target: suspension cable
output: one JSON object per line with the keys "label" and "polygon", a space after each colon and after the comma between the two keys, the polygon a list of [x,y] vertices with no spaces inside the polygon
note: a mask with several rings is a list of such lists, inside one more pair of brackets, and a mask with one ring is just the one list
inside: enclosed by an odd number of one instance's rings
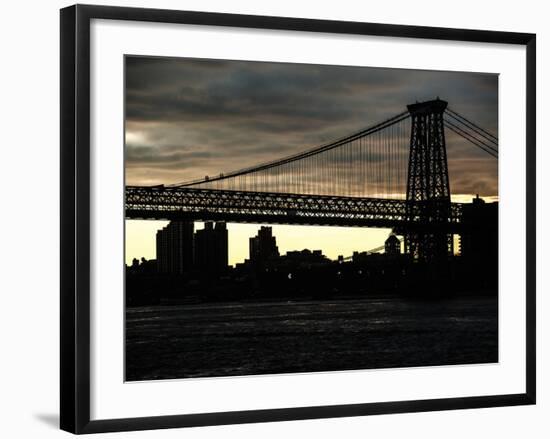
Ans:
{"label": "suspension cable", "polygon": [[480,141],[454,125],[448,120],[444,120],[445,126],[450,129],[454,132],[470,142],[479,148],[493,157],[498,159],[498,151],[495,152],[493,149],[487,149],[486,145],[478,142]]}
{"label": "suspension cable", "polygon": [[491,133],[475,124],[465,117],[449,108],[448,107],[445,111],[447,114],[460,122],[465,125],[470,125],[472,129],[485,138],[498,146],[498,138]]}
{"label": "suspension cable", "polygon": [[362,137],[378,132],[409,117],[410,113],[406,111],[377,124],[353,134],[324,145],[319,146],[309,150],[292,155],[273,161],[227,173],[221,174],[211,178],[205,178],[169,185],[172,187],[179,187],[192,186],[226,179],[248,174],[267,169],[279,166],[309,157],[335,148]]}

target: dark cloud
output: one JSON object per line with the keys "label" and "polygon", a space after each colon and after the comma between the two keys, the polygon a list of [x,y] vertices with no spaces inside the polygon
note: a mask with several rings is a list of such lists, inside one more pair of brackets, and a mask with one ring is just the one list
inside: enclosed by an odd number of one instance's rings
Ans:
{"label": "dark cloud", "polygon": [[[498,133],[498,76],[491,74],[410,70],[213,60],[162,58],[127,56],[126,61],[126,175],[128,184],[172,183],[225,172],[299,152],[359,130],[406,110],[406,104],[440,97],[448,101],[450,107],[493,132]],[[479,193],[486,196],[498,194],[497,161],[452,133],[448,133],[447,138],[451,188],[454,193]],[[347,167],[355,156],[339,159]],[[390,158],[382,156],[370,159],[384,162]],[[408,140],[406,134],[403,139],[405,146]]]}

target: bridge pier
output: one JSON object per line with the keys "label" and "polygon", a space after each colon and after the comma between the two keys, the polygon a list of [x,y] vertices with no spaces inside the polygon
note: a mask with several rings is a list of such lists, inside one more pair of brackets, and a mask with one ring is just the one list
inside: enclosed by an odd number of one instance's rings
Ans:
{"label": "bridge pier", "polygon": [[443,231],[429,231],[429,224],[441,224],[449,221],[451,206],[443,115],[448,103],[438,98],[434,100],[407,106],[412,120],[408,169],[407,190],[407,215],[410,222],[418,222],[428,226],[426,231],[405,231],[405,251],[410,254],[416,259],[432,261],[439,260],[445,260],[448,256],[453,254],[453,236]]}

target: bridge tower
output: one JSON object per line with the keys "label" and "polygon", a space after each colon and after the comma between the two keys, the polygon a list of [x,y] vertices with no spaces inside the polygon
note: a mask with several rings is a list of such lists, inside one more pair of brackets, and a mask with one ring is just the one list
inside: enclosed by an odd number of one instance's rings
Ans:
{"label": "bridge tower", "polygon": [[422,227],[415,230],[410,229],[405,232],[405,252],[413,255],[414,258],[424,260],[442,260],[453,253],[453,236],[441,228],[442,223],[449,221],[451,204],[445,138],[443,120],[443,115],[448,103],[438,98],[435,100],[407,105],[412,120],[408,169],[407,193],[406,198],[408,203],[407,212],[409,219],[421,223]]}

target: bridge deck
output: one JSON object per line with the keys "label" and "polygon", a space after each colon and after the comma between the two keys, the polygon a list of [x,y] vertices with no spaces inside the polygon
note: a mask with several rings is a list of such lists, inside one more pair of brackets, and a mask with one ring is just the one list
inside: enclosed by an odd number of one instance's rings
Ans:
{"label": "bridge deck", "polygon": [[430,228],[430,230],[441,228],[450,231],[459,229],[462,209],[462,205],[458,203],[451,203],[448,218],[441,223],[431,222],[427,224],[418,216],[411,215],[411,205],[404,200],[372,198],[294,194],[265,192],[239,191],[156,186],[152,187],[126,186],[125,214],[127,219],[155,219],[172,220],[176,219],[205,221],[210,220],[223,220],[228,222],[346,226],[397,228]]}

